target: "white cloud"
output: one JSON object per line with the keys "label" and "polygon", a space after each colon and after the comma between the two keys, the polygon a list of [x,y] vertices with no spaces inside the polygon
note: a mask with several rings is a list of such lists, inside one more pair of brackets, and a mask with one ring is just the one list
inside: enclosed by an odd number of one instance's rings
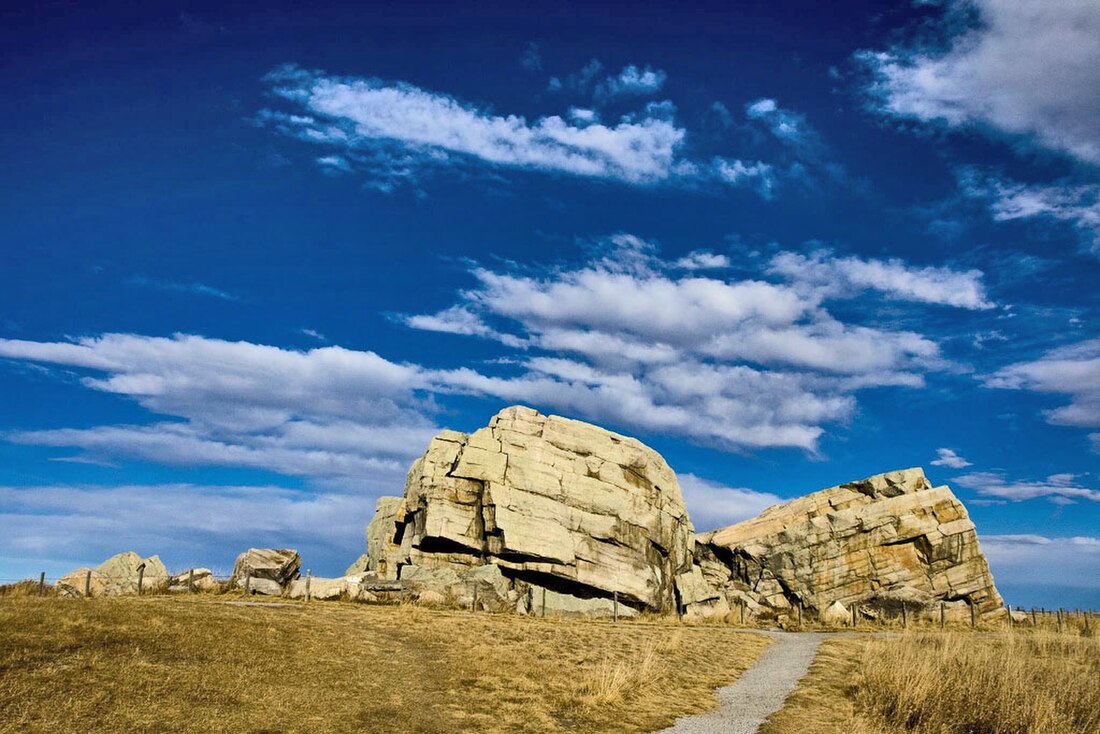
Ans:
{"label": "white cloud", "polygon": [[409,460],[419,453],[437,429],[428,417],[429,403],[417,394],[431,386],[431,378],[419,367],[390,362],[373,353],[330,347],[302,351],[183,335],[167,338],[109,333],[100,337],[53,343],[0,339],[0,356],[103,373],[84,376],[81,381],[87,388],[128,397],[156,415],[179,418],[150,425],[122,425],[9,432],[6,440],[30,444],[81,448],[93,458],[123,457],[182,466],[235,466],[263,469],[330,482],[366,482],[377,488],[399,486]]}
{"label": "white cloud", "polygon": [[186,283],[143,276],[133,276],[127,280],[128,283],[143,287],[166,291],[196,295],[205,296],[228,301],[240,300],[238,296],[221,289],[205,284],[196,282]]}
{"label": "white cloud", "polygon": [[937,451],[938,459],[931,461],[931,465],[936,466],[942,466],[955,469],[960,469],[973,465],[954,451],[954,450],[947,448],[939,448]]}
{"label": "white cloud", "polygon": [[986,200],[993,219],[999,222],[1028,219],[1035,219],[1067,223],[1076,230],[1086,248],[1100,255],[1100,185],[1079,183],[1025,184],[991,176],[984,176],[972,169],[965,169],[959,175],[961,188],[964,194],[972,198]]}
{"label": "white cloud", "polygon": [[886,52],[862,53],[859,57],[876,75],[870,90],[879,108],[887,114],[940,123],[949,127],[976,126],[1011,134],[1027,135],[1043,146],[1094,164],[1100,163],[1100,110],[1095,103],[1100,93],[1100,5],[1094,0],[955,0],[949,2],[943,29],[949,36],[945,46],[894,48]]}
{"label": "white cloud", "polygon": [[779,107],[775,99],[762,98],[746,106],[746,114],[750,119],[762,121],[777,139],[796,147],[800,147],[815,142],[816,134],[808,128],[804,115]]}
{"label": "white cloud", "polygon": [[[340,151],[318,160],[341,161],[373,175],[376,187],[384,191],[415,179],[419,171],[476,161],[491,166],[526,169],[619,181],[631,185],[692,184],[709,181],[741,186],[764,174],[760,163],[727,162],[721,167],[685,159],[681,154],[687,131],[675,123],[667,105],[648,106],[644,115],[624,116],[618,123],[608,126],[593,119],[579,119],[575,125],[556,115],[530,121],[519,115],[499,115],[445,94],[431,92],[406,83],[388,83],[375,79],[333,77],[286,65],[266,77],[276,95],[296,108],[292,113],[264,110],[257,119],[285,134]],[[739,177],[728,176],[724,168],[740,164],[746,171]],[[648,70],[638,75],[639,84],[657,73]]]}
{"label": "white cloud", "polygon": [[795,446],[813,451],[825,424],[846,420],[855,408],[854,391],[871,386],[922,386],[924,372],[944,366],[937,344],[919,334],[841,322],[822,306],[829,293],[822,289],[758,280],[724,280],[699,275],[693,265],[727,263],[706,252],[670,263],[657,257],[655,245],[622,233],[610,239],[607,253],[580,267],[517,273],[473,267],[477,286],[462,293],[460,303],[436,315],[405,317],[410,326],[471,334],[522,345],[528,353],[515,364],[520,374],[489,376],[470,372],[447,375],[451,385],[505,399],[531,402],[618,425],[682,435],[724,447]]}
{"label": "white cloud", "polygon": [[1087,536],[1049,537],[1032,534],[1017,535],[982,535],[980,541],[997,583],[1028,590],[1038,585],[1094,590],[1100,589],[1100,538]]}
{"label": "white cloud", "polygon": [[[372,515],[377,494],[361,491],[346,493],[300,491],[277,486],[211,486],[182,484],[103,486],[99,485],[0,487],[0,526],[19,530],[0,534],[0,566],[25,567],[31,558],[54,577],[82,565],[95,565],[122,550],[132,549],[144,555],[159,554],[173,572],[194,566],[207,566],[227,576],[236,554],[250,547],[296,547],[317,573],[336,575],[362,551],[362,529]],[[327,568],[315,565],[322,559],[331,563]]]}
{"label": "white cloud", "polygon": [[730,487],[689,473],[677,476],[691,518],[697,532],[701,532],[728,526],[756,516],[765,508],[783,501],[779,496],[746,488]]}
{"label": "white cloud", "polygon": [[698,270],[721,269],[727,268],[731,266],[731,260],[725,255],[717,254],[707,250],[695,250],[677,260],[672,266],[678,269],[689,270]]}
{"label": "white cloud", "polygon": [[995,305],[989,301],[982,278],[984,274],[978,270],[957,271],[946,267],[914,267],[897,258],[887,260],[835,257],[827,251],[817,251],[808,256],[790,252],[783,252],[773,256],[768,271],[825,291],[836,298],[847,294],[853,296],[864,290],[870,289],[878,291],[892,299],[970,309],[988,309]]}
{"label": "white cloud", "polygon": [[1100,489],[1093,489],[1082,486],[1075,481],[1076,475],[1065,473],[1052,475],[1041,481],[1010,481],[1000,474],[989,472],[975,472],[957,477],[953,480],[957,485],[973,490],[982,496],[1013,501],[1022,501],[1040,498],[1047,498],[1058,504],[1068,504],[1080,499],[1100,502]]}
{"label": "white cloud", "polygon": [[1070,395],[1070,404],[1050,411],[1045,415],[1051,424],[1090,428],[1100,426],[1100,339],[1092,339],[1049,351],[1037,360],[1017,363],[1003,368],[985,378],[984,384],[991,388],[1031,390],[1035,392]]}
{"label": "white cloud", "polygon": [[647,66],[643,68],[633,65],[628,65],[616,76],[609,77],[596,88],[596,97],[610,97],[632,95],[653,95],[661,89],[668,77],[665,71]]}

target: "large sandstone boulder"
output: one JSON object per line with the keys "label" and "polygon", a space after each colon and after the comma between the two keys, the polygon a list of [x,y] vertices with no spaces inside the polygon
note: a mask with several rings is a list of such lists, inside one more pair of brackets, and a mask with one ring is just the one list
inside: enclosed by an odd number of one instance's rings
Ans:
{"label": "large sandstone boulder", "polygon": [[169,575],[165,566],[156,554],[145,559],[131,550],[111,557],[95,568],[83,568],[75,570],[60,579],[57,584],[59,594],[66,596],[85,596],[87,590],[91,596],[114,596],[139,593],[139,579],[142,592],[146,593],[162,591],[169,585]]}
{"label": "large sandstone boulder", "polygon": [[518,405],[499,412],[487,426],[469,435],[448,430],[435,437],[409,471],[404,497],[382,499],[368,531],[368,571],[413,582],[423,569],[450,569],[455,572],[456,595],[466,582],[464,569],[495,565],[516,597],[527,595],[531,587],[581,599],[611,600],[617,594],[622,605],[665,612],[677,608],[677,579],[691,580],[693,532],[675,475],[659,454],[636,440],[578,421],[543,414]]}
{"label": "large sandstone boulder", "polygon": [[233,586],[244,589],[246,585],[252,593],[280,596],[288,585],[299,576],[301,561],[299,554],[294,549],[263,549],[251,548],[237,557],[230,583]]}
{"label": "large sandstone boulder", "polygon": [[1002,603],[966,509],[946,485],[933,488],[919,468],[891,472],[816,492],[769,508],[754,519],[697,536],[696,561],[709,586],[730,596],[750,596],[765,608],[779,613],[801,602],[805,609],[823,614],[838,602],[847,607],[858,603],[862,608],[927,607],[945,600],[954,616],[961,615],[970,603],[985,617],[1003,614]]}

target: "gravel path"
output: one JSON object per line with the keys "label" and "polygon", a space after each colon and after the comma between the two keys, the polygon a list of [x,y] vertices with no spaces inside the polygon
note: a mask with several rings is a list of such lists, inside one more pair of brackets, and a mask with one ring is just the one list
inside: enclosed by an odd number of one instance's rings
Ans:
{"label": "gravel path", "polygon": [[780,709],[787,697],[807,671],[824,636],[818,633],[800,633],[766,632],[775,641],[764,652],[755,665],[746,671],[732,684],[718,690],[719,707],[707,713],[678,719],[673,726],[664,730],[661,734],[754,734],[767,717]]}

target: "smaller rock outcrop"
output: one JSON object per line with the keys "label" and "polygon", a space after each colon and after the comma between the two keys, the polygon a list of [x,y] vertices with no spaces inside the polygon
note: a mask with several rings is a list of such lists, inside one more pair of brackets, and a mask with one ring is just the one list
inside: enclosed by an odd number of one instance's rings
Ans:
{"label": "smaller rock outcrop", "polygon": [[903,605],[912,610],[938,614],[941,602],[948,619],[968,619],[971,605],[980,616],[999,617],[1005,613],[967,510],[947,486],[933,487],[919,467],[885,473],[827,489],[772,506],[751,520],[696,536],[695,559],[708,585],[726,595],[733,604],[752,602],[762,614],[781,614],[797,606],[821,616],[839,604],[850,610],[855,603],[863,615],[900,612]]}
{"label": "smaller rock outcrop", "polygon": [[251,548],[237,557],[230,582],[231,586],[243,589],[247,586],[250,592],[280,597],[292,581],[299,578],[301,559],[297,551],[292,549],[265,549]]}
{"label": "smaller rock outcrop", "polygon": [[148,593],[162,590],[168,585],[169,573],[157,555],[143,558],[132,550],[113,556],[94,568],[85,567],[72,571],[57,582],[58,593],[63,596],[114,596],[139,593],[139,584],[142,591]]}
{"label": "smaller rock outcrop", "polygon": [[217,591],[221,586],[209,568],[193,568],[171,577],[167,591],[174,593],[193,592],[208,592]]}

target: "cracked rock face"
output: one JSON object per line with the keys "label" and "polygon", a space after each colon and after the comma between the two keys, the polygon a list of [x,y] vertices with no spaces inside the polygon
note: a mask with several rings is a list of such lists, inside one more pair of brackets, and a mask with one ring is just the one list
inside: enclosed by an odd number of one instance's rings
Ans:
{"label": "cracked rock face", "polygon": [[919,606],[941,601],[951,602],[956,617],[964,614],[966,605],[973,604],[981,615],[1000,615],[1002,604],[967,511],[946,485],[933,488],[920,468],[896,471],[833,487],[768,508],[760,516],[729,527],[698,535],[695,556],[708,586],[723,592],[728,601],[781,611],[797,603],[823,614],[837,602]]}
{"label": "cracked rock face", "polygon": [[675,610],[677,577],[691,580],[693,532],[675,475],[659,454],[636,440],[578,421],[543,414],[518,405],[499,412],[487,426],[469,435],[447,430],[437,436],[409,471],[403,498],[383,498],[367,533],[369,570],[383,577],[398,578],[406,566],[433,568],[496,565],[515,588],[535,586],[584,598],[608,598],[617,592],[622,603],[658,611]]}

